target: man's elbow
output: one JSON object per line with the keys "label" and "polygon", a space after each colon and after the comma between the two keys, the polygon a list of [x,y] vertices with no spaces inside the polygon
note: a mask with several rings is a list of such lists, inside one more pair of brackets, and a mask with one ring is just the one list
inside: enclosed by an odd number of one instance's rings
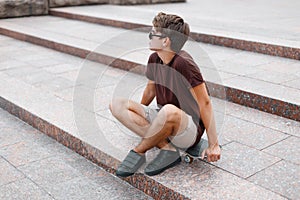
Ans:
{"label": "man's elbow", "polygon": [[202,101],[200,104],[200,108],[211,108],[212,107],[212,103],[211,103],[210,99],[209,99]]}
{"label": "man's elbow", "polygon": [[151,91],[145,91],[143,95],[149,99],[152,98],[156,97],[155,96],[155,92]]}

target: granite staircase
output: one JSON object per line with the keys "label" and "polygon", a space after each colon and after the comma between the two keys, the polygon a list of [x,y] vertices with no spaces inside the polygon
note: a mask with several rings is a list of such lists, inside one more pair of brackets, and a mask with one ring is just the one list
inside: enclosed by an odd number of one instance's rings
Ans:
{"label": "granite staircase", "polygon": [[[0,106],[37,129],[102,167],[113,175],[117,166],[139,139],[117,122],[111,115],[108,109],[108,105],[111,99],[120,96],[139,101],[143,88],[147,81],[143,74],[149,53],[147,35],[151,20],[159,9],[164,9],[163,5],[129,6],[96,5],[80,7],[70,7],[50,9],[50,15],[46,16],[5,19],[0,20]],[[205,29],[205,23],[191,14],[190,27],[194,31],[185,47],[194,57],[209,86],[215,113],[220,141],[223,146],[222,158],[219,162],[210,164],[202,161],[196,161],[192,164],[183,163],[159,175],[152,177],[145,175],[142,170],[134,176],[122,179],[155,199],[298,199],[300,162],[299,158],[300,128],[300,89],[299,85],[300,69],[300,42],[255,35],[251,32],[243,34],[227,30],[220,31]],[[159,150],[155,149],[147,153],[147,161],[151,160]],[[195,1],[191,1],[190,10]]]}

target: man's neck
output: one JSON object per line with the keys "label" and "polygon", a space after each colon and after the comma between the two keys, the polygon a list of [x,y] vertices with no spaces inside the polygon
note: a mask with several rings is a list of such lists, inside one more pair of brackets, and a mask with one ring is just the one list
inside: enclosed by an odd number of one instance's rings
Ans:
{"label": "man's neck", "polygon": [[175,52],[171,51],[157,51],[157,53],[160,58],[163,62],[163,64],[169,64],[172,60],[176,54]]}

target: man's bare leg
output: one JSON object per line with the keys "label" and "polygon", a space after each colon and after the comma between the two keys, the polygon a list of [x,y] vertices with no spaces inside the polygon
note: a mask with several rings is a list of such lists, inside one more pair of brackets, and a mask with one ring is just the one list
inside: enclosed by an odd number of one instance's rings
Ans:
{"label": "man's bare leg", "polygon": [[[146,135],[150,126],[149,122],[146,119],[146,115],[144,109],[141,104],[138,103],[130,100],[124,99],[114,99],[110,105],[110,109],[114,117],[115,117],[125,126],[132,131],[140,136],[140,137],[145,138]],[[161,149],[168,149],[171,147],[170,146],[167,140],[163,140],[158,143],[155,146]]]}
{"label": "man's bare leg", "polygon": [[[170,136],[174,136],[177,134],[181,134],[186,128],[188,124],[188,116],[180,109],[173,105],[165,105],[160,111],[155,119],[149,128],[147,133],[146,133],[145,137],[141,142],[133,151],[140,153],[144,153],[148,150],[155,146],[162,141],[164,141]],[[161,150],[157,156],[148,164],[144,170],[145,174],[152,176],[160,173],[167,169],[176,165],[180,163],[181,159],[179,151],[174,147],[170,145],[172,148],[165,150],[166,149]]]}
{"label": "man's bare leg", "polygon": [[[181,110],[175,106],[171,105],[165,105],[161,110],[149,128],[147,132],[139,145],[134,148],[134,151],[140,153],[144,153],[148,150],[160,144],[165,143],[167,138],[172,135],[173,136],[177,134],[178,133],[180,134],[187,127],[188,123],[188,118],[186,114]],[[166,148],[170,150],[174,150],[175,151],[176,149],[170,145],[166,146]]]}
{"label": "man's bare leg", "polygon": [[[149,163],[145,169],[145,173],[149,175],[155,175],[181,162],[180,156],[177,150],[165,140],[171,135],[176,135],[177,132],[180,133],[185,129],[188,123],[188,117],[183,111],[172,105],[167,105],[162,108],[151,125],[146,119],[146,115],[143,107],[139,104],[135,102],[126,100],[116,100],[110,105],[110,109],[115,117],[128,128],[142,137],[141,143],[128,153],[128,154],[116,171],[116,176],[126,177],[135,173],[146,160],[144,153],[148,150],[156,146],[163,149],[153,161]],[[163,151],[167,149],[168,151]]]}
{"label": "man's bare leg", "polygon": [[133,101],[124,99],[114,99],[110,105],[110,109],[114,117],[118,119],[122,124],[135,133],[142,137],[144,137],[144,136],[148,129],[150,125],[149,123],[146,119],[146,115],[142,106],[142,105]]}

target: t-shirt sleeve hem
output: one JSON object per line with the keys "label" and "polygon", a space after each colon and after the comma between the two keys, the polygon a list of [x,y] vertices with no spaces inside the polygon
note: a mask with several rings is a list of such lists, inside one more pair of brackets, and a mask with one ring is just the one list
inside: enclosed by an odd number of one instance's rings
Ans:
{"label": "t-shirt sleeve hem", "polygon": [[193,83],[188,86],[188,89],[190,89],[200,85],[206,82],[203,80],[201,81],[200,81]]}

